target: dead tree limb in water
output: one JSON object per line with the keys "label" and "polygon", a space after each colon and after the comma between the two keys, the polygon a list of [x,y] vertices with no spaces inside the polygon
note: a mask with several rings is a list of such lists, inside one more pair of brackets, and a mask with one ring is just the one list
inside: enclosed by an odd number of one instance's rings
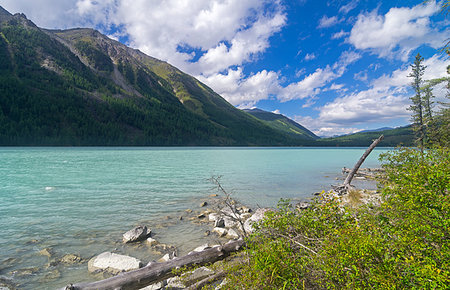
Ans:
{"label": "dead tree limb in water", "polygon": [[373,141],[373,142],[364,153],[361,157],[347,176],[342,186],[335,187],[334,190],[338,192],[339,194],[343,194],[347,192],[351,186],[351,182],[354,176],[362,164],[375,147],[383,140],[384,136],[382,135],[377,139]]}
{"label": "dead tree limb in water", "polygon": [[236,241],[230,242],[222,246],[215,247],[199,252],[194,252],[182,257],[160,263],[157,262],[148,264],[148,265],[140,269],[124,273],[104,280],[93,282],[75,284],[71,284],[65,287],[65,290],[96,290],[119,289],[124,290],[135,289],[139,289],[166,279],[173,276],[172,270],[183,267],[187,267],[195,265],[202,265],[220,260],[228,256],[229,254],[238,250],[244,245],[244,241],[241,239]]}

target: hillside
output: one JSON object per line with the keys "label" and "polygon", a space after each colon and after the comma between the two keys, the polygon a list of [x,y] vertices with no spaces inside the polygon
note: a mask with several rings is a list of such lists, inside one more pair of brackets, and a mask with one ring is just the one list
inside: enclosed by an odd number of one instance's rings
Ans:
{"label": "hillside", "polygon": [[319,137],[301,125],[283,115],[273,113],[258,109],[248,109],[244,111],[261,120],[266,124],[272,128],[283,132],[295,138],[314,140],[319,139]]}
{"label": "hillside", "polygon": [[1,7],[0,12],[0,107],[0,145],[213,145],[272,145],[302,145],[302,138],[295,138],[234,107],[204,84],[174,67],[113,40],[92,29],[50,30],[40,29],[22,14],[11,15]]}
{"label": "hillside", "polygon": [[373,140],[378,138],[382,134],[384,135],[384,139],[378,146],[393,147],[400,145],[409,146],[414,145],[414,133],[411,126],[406,126],[393,129],[383,130],[381,131],[377,130],[365,132],[360,132],[353,134],[336,137],[328,138],[324,138],[319,140],[319,146],[369,146]]}

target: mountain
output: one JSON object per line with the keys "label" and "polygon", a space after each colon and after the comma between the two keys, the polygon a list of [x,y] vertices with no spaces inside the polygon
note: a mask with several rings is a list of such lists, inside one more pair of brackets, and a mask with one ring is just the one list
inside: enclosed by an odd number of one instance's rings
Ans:
{"label": "mountain", "polygon": [[360,131],[359,133],[374,132],[378,132],[382,131],[391,130],[395,128],[389,127],[381,127],[383,128],[372,129]]}
{"label": "mountain", "polygon": [[[22,14],[12,15],[0,6],[0,145],[218,145],[272,145],[303,145],[301,135],[295,136],[234,107],[204,84],[167,63],[148,56],[138,50],[132,49],[91,29],[47,30],[39,28]],[[305,133],[306,141],[312,137]]]}
{"label": "mountain", "polygon": [[382,142],[378,146],[393,147],[400,145],[409,146],[413,146],[415,137],[413,131],[412,126],[406,126],[393,129],[389,129],[380,131],[359,132],[353,134],[336,137],[319,139],[318,146],[361,146],[365,147],[370,145],[374,139],[376,139],[383,134],[384,138]]}
{"label": "mountain", "polygon": [[283,115],[265,111],[260,109],[245,109],[244,111],[248,113],[261,120],[269,126],[274,129],[285,133],[295,138],[298,138],[304,140],[315,140],[320,138],[301,125]]}

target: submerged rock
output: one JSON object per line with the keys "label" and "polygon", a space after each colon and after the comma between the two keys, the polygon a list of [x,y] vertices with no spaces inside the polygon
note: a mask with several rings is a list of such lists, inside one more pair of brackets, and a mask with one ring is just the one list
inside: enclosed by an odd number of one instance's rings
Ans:
{"label": "submerged rock", "polygon": [[109,252],[105,252],[91,259],[88,264],[88,268],[89,272],[93,273],[102,272],[106,272],[110,273],[114,275],[119,273],[128,271],[138,269],[142,266],[142,262],[139,260],[133,257],[117,254]]}
{"label": "submerged rock", "polygon": [[123,234],[123,242],[125,243],[129,243],[138,241],[146,239],[151,234],[151,230],[149,229],[145,226],[138,226],[130,230]]}
{"label": "submerged rock", "polygon": [[75,254],[66,254],[60,259],[60,263],[68,265],[76,264],[84,262],[83,261],[83,259],[79,256]]}
{"label": "submerged rock", "polygon": [[55,254],[54,253],[52,249],[53,248],[45,248],[40,251],[39,252],[40,255],[46,256],[50,258],[51,257]]}

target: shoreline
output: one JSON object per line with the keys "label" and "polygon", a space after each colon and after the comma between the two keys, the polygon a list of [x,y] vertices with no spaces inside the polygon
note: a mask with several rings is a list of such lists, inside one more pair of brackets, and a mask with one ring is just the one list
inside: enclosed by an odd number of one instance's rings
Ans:
{"label": "shoreline", "polygon": [[[14,280],[8,279],[9,277],[3,276],[4,285],[9,283],[11,289],[14,289],[15,278],[22,279],[30,275],[35,279],[34,285],[37,279],[44,285],[61,285],[60,280],[64,283],[69,281],[73,282],[76,277],[81,277],[76,281],[94,281],[96,278],[87,273],[87,264],[88,260],[104,251],[109,251],[127,254],[131,256],[140,257],[143,261],[148,262],[155,260],[158,254],[153,253],[146,244],[127,245],[123,245],[118,237],[120,234],[115,231],[106,235],[111,239],[112,243],[101,249],[101,245],[95,244],[86,244],[86,249],[90,249],[93,246],[99,250],[91,251],[88,255],[81,253],[66,251],[61,251],[60,246],[54,247],[55,243],[42,243],[43,241],[36,241],[32,245],[37,256],[42,262],[43,267],[15,268],[13,275],[8,275],[14,279]],[[192,207],[193,210],[191,214],[181,211],[171,214],[171,218],[158,218],[157,222],[153,219],[147,220],[144,218],[139,220],[148,222],[154,228],[155,238],[162,243],[171,246],[171,240],[180,240],[180,237],[172,237],[163,235],[167,231],[171,231],[185,228],[188,223],[196,228],[195,233],[200,237],[195,240],[200,240],[204,238],[205,231],[210,230],[209,237],[222,243],[228,240],[218,238],[212,231],[212,225],[207,222],[198,220],[197,215],[201,213],[205,208],[197,207]],[[202,242],[194,244],[193,242],[191,247],[179,250],[179,255],[185,254],[196,247],[205,243]],[[216,197],[205,196],[202,200],[209,202],[209,206],[215,206],[213,201]],[[50,256],[38,254],[41,251],[49,247],[54,249],[53,253],[49,252]],[[97,235],[95,232],[91,233],[80,233],[84,235],[83,240],[95,242],[95,238],[92,239],[88,237],[90,234]],[[75,255],[72,260],[67,260],[61,264],[62,258],[70,258],[71,253]],[[297,198],[293,200],[298,203],[306,198]],[[59,260],[59,264],[50,265],[55,260]],[[11,268],[10,262],[9,265],[4,265],[5,269]],[[179,216],[183,216],[183,221],[178,220]],[[312,198],[311,193],[306,199]],[[165,254],[161,252],[159,258]],[[191,221],[188,219],[196,217]],[[197,201],[197,206],[201,203]],[[134,221],[134,225],[139,221]],[[143,258],[140,256],[144,253]],[[3,274],[9,273],[4,271]],[[151,256],[155,258],[148,258]]]}

